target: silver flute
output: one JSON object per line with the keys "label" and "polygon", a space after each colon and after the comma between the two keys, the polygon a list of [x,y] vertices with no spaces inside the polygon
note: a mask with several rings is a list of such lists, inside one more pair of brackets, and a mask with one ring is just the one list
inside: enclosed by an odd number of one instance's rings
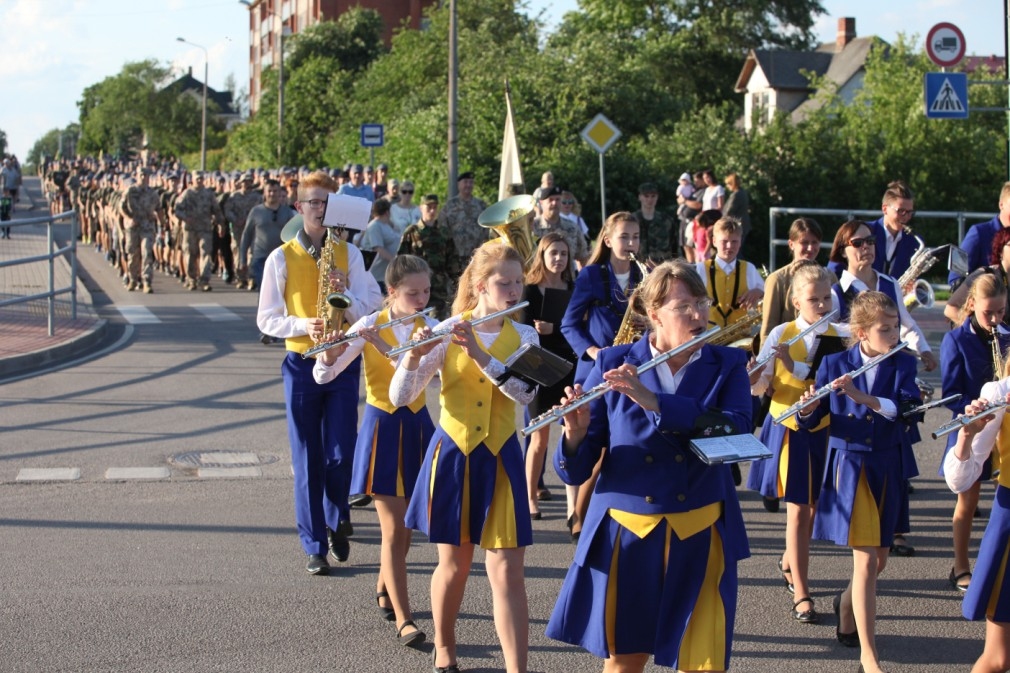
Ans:
{"label": "silver flute", "polygon": [[[838,310],[836,309],[825,315],[793,337],[779,344],[780,345],[791,346],[812,331],[836,318],[838,314]],[[754,366],[747,370],[749,376],[759,370],[775,357],[773,349],[765,356],[757,360]]]}
{"label": "silver flute", "polygon": [[[427,337],[422,339],[411,340],[399,345],[386,353],[387,357],[393,358],[412,349],[432,342],[441,340],[451,335],[452,328],[451,327],[440,330],[437,330]],[[512,313],[522,309],[529,305],[529,301],[522,301],[510,307],[473,320],[469,321],[472,326],[478,325],[498,317]]]}
{"label": "silver flute", "polygon": [[[349,342],[361,337],[357,331],[337,339],[321,343],[309,349],[302,354],[302,358],[306,359],[326,350]],[[421,311],[410,315],[388,321],[384,323],[374,326],[374,329],[380,330],[413,320],[421,316],[427,315],[433,311],[435,307],[427,307]]]}
{"label": "silver flute", "polygon": [[[779,416],[773,419],[774,423],[779,424],[797,414],[812,403],[825,397],[835,390],[832,381],[817,389],[810,398],[797,402],[788,408]],[[880,364],[880,363],[896,354],[908,346],[908,341],[903,341],[885,353],[879,354],[868,361],[863,366],[847,374],[852,378],[859,376]]]}
{"label": "silver flute", "polygon": [[930,434],[933,439],[938,439],[959,430],[963,427],[998,410],[1006,407],[1009,404],[1005,401],[989,402],[985,408],[975,414],[967,415],[960,415]]}
{"label": "silver flute", "polygon": [[938,400],[937,400],[923,404],[909,410],[901,415],[904,418],[909,418],[921,412],[943,405],[961,398],[961,394],[953,394]]}
{"label": "silver flute", "polygon": [[[563,405],[558,406],[540,415],[520,432],[524,437],[560,419],[568,413],[589,403],[611,390],[612,383],[603,381],[573,400]],[[638,374],[652,369],[685,351],[702,344],[718,334],[722,328],[713,327],[685,343],[661,354],[637,367]]]}

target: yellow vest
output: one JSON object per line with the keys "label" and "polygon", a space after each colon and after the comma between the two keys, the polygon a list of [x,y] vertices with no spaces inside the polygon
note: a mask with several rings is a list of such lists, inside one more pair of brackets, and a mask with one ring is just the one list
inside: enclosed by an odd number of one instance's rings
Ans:
{"label": "yellow vest", "polygon": [[[713,258],[705,261],[706,282],[713,304],[710,309],[709,324],[721,327],[725,327],[738,321],[746,315],[747,309],[740,307],[733,309],[733,290],[736,283],[736,275],[740,275],[739,284],[737,291],[737,300],[748,292],[746,273],[749,262],[738,260],[733,273],[726,275]],[[712,280],[712,271],[714,267],[714,284]]]}
{"label": "yellow vest", "polygon": [[[782,361],[777,358],[774,361],[774,372],[771,383],[774,392],[770,406],[770,413],[772,417],[777,417],[799,400],[803,393],[807,391],[814,378],[815,372],[810,370],[811,379],[801,380],[793,376],[792,372],[788,371]],[[794,362],[805,362],[808,354],[805,342],[801,339],[789,346],[789,354]],[[781,335],[779,343],[783,343],[796,336],[800,330],[795,320],[786,325]],[[793,416],[782,423],[791,430],[798,430],[797,417]],[[827,426],[829,422],[829,414],[825,416],[814,430],[819,430]],[[833,326],[829,326],[823,336],[839,336]]]}
{"label": "yellow vest", "polygon": [[[505,443],[516,431],[514,415],[515,409],[513,401],[501,392],[498,388],[460,346],[450,343],[447,347],[442,373],[440,426],[466,456],[483,441],[495,456]],[[520,345],[520,337],[511,320],[506,317],[501,332],[490,349],[486,348],[477,336],[479,346],[498,360],[504,362]],[[463,320],[469,320],[470,311],[463,314]]]}
{"label": "yellow vest", "polygon": [[[298,242],[296,237],[282,245],[287,275],[284,292],[285,303],[288,315],[307,318],[316,317],[318,309],[319,268],[316,261]],[[288,351],[303,353],[316,343],[307,335],[286,338],[286,347]],[[342,271],[346,274],[349,266],[347,244],[342,242],[336,249],[336,268]]]}
{"label": "yellow vest", "polygon": [[[395,361],[387,357],[370,343],[366,343],[362,353],[364,364],[367,403],[390,414],[398,408],[389,400],[389,391],[391,379],[395,371]],[[412,412],[416,413],[425,406],[426,400],[425,392],[423,390],[414,400],[406,405]],[[383,341],[393,347],[398,346],[392,328],[380,330],[379,334]],[[376,318],[376,325],[390,321],[390,310],[386,308],[379,312]],[[425,325],[423,317],[418,317],[414,322],[415,330]]]}
{"label": "yellow vest", "polygon": [[1006,470],[1001,470],[1001,455],[1010,451],[1010,414],[1004,414],[1000,429],[997,436],[997,440],[993,448],[991,455],[993,472],[999,472],[997,479],[998,483],[1006,488],[1010,488],[1010,469]]}

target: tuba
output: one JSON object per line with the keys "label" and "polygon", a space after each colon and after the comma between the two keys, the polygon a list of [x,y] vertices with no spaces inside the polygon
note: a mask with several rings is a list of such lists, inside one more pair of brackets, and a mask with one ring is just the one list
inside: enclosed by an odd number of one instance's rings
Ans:
{"label": "tuba", "polygon": [[530,217],[535,209],[535,199],[530,195],[521,194],[509,197],[485,209],[478,218],[478,224],[483,227],[494,230],[503,243],[517,249],[524,261],[524,268],[529,269],[535,251],[535,247],[530,228]]}
{"label": "tuba", "polygon": [[344,312],[351,306],[352,302],[349,296],[334,290],[331,275],[334,270],[337,248],[348,245],[332,232],[328,232],[326,239],[323,243],[318,264],[318,278],[317,317],[323,319],[323,334],[328,335],[342,326]]}
{"label": "tuba", "polygon": [[632,343],[641,338],[643,331],[636,323],[635,318],[636,313],[635,306],[639,291],[652,268],[647,264],[640,262],[634,254],[629,253],[630,260],[637,265],[642,275],[642,280],[639,284],[628,296],[628,305],[612,345],[620,345]]}

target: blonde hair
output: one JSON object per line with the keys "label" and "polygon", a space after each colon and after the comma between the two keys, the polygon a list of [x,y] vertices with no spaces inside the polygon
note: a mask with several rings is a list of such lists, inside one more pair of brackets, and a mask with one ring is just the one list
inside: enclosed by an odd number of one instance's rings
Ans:
{"label": "blonde hair", "polygon": [[898,308],[894,301],[885,293],[877,291],[865,291],[856,296],[850,307],[849,323],[851,330],[851,336],[849,340],[850,347],[858,343],[857,332],[868,330],[885,315],[890,314],[898,317]]}
{"label": "blonde hair", "polygon": [[459,280],[457,293],[452,305],[452,314],[456,315],[475,308],[478,302],[478,295],[477,286],[484,282],[494,274],[500,264],[508,262],[517,262],[521,268],[524,261],[521,254],[514,248],[497,240],[492,240],[482,245],[475,250],[470,261]]}
{"label": "blonde hair", "polygon": [[704,298],[708,296],[704,282],[698,274],[695,265],[680,259],[675,259],[661,263],[651,271],[641,285],[639,290],[633,294],[631,301],[635,301],[635,311],[648,316],[649,311],[656,312],[663,305],[672,288],[674,282],[678,281],[684,284],[691,296],[698,298]]}
{"label": "blonde hair", "polygon": [[741,222],[738,218],[727,216],[719,219],[713,226],[713,239],[715,233],[732,234],[742,233],[743,226]]}
{"label": "blonde hair", "polygon": [[959,312],[959,322],[963,322],[967,317],[975,311],[976,301],[980,299],[989,299],[1007,296],[1007,288],[995,274],[989,273],[982,273],[970,285],[966,299]]}
{"label": "blonde hair", "polygon": [[336,181],[327,173],[321,170],[318,170],[311,173],[298,183],[298,199],[304,199],[310,189],[320,188],[330,192],[337,192],[337,186]]}
{"label": "blonde hair", "polygon": [[383,307],[387,308],[393,303],[393,293],[408,275],[423,273],[430,278],[431,272],[430,267],[424,259],[413,255],[402,254],[396,256],[388,265],[385,272],[384,279],[387,290],[387,295],[383,302]]}
{"label": "blonde hair", "polygon": [[813,260],[802,260],[795,265],[795,269],[790,286],[790,296],[794,298],[800,288],[813,284],[821,282],[827,282],[830,286],[831,282],[831,277],[828,271]]}
{"label": "blonde hair", "polygon": [[610,261],[611,249],[604,241],[605,238],[613,235],[618,225],[624,222],[632,222],[640,226],[638,219],[631,213],[627,211],[620,211],[614,213],[608,217],[601,230],[599,235],[596,240],[594,247],[587,264],[601,264]]}

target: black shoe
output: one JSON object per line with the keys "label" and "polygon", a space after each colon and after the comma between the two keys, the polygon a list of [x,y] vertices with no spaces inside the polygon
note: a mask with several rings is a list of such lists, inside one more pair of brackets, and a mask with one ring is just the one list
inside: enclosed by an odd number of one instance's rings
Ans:
{"label": "black shoe", "polygon": [[432,656],[432,669],[433,673],[461,673],[458,664],[453,664],[443,667],[438,667],[435,663],[437,659],[437,651],[433,651]]}
{"label": "black shoe", "polygon": [[[959,574],[955,574],[955,569],[952,567],[948,580],[953,588],[962,593],[967,592],[972,575],[971,571],[967,571]],[[959,581],[966,578],[969,580],[969,583],[961,584]]]}
{"label": "black shoe", "polygon": [[358,508],[365,507],[372,502],[372,496],[368,494],[357,494],[349,496],[348,502],[350,507]]}
{"label": "black shoe", "polygon": [[[818,622],[818,616],[814,607],[813,599],[805,597],[800,599],[793,604],[792,615],[793,619],[801,623],[810,624]],[[801,611],[798,609],[800,605],[808,602],[809,606],[807,610]]]}
{"label": "black shoe", "polygon": [[794,596],[795,590],[791,577],[791,569],[785,568],[784,569],[782,561],[780,558],[777,563],[779,571],[785,584],[788,593]]}
{"label": "black shoe", "polygon": [[734,483],[737,487],[741,486],[742,482],[742,476],[739,465],[738,463],[732,463],[730,467]]}
{"label": "black shoe", "polygon": [[979,519],[980,518],[984,518],[985,514],[981,507],[976,506],[975,510],[973,514],[973,518]]}
{"label": "black shoe", "polygon": [[839,643],[846,647],[854,648],[859,647],[858,631],[854,631],[850,633],[841,633],[840,626],[841,621],[840,616],[840,607],[842,592],[834,596],[832,603],[837,624],[836,629],[836,637]]}
{"label": "black shoe", "polygon": [[352,523],[348,520],[340,520],[338,526],[338,532],[347,537],[351,537],[354,535],[354,531]]}
{"label": "black shoe", "polygon": [[306,570],[309,574],[316,575],[327,575],[329,571],[330,567],[325,557],[318,554],[309,554],[306,566]]}
{"label": "black shoe", "polygon": [[395,613],[394,609],[390,607],[386,607],[381,604],[383,598],[389,599],[388,593],[384,591],[376,593],[376,599],[379,611],[383,619],[390,622],[395,621]]}
{"label": "black shoe", "polygon": [[776,513],[780,511],[780,502],[779,498],[762,497],[763,505],[766,510],[771,513]]}
{"label": "black shoe", "polygon": [[892,543],[890,547],[890,552],[895,555],[905,557],[909,557],[913,556],[915,552],[915,548],[908,544],[903,535],[899,534],[894,535]]}
{"label": "black shoe", "polygon": [[530,515],[531,520],[541,520],[542,518],[542,513],[538,511],[539,512],[531,512]]}
{"label": "black shoe", "polygon": [[[417,627],[412,620],[405,620],[397,630],[397,639],[400,644],[407,647],[418,645],[425,640],[426,634]],[[403,635],[403,630],[409,626],[416,630]]]}
{"label": "black shoe", "polygon": [[345,534],[339,530],[343,526],[338,526],[338,532],[327,529],[327,536],[329,551],[338,562],[345,562],[349,559],[350,547],[349,542]]}

